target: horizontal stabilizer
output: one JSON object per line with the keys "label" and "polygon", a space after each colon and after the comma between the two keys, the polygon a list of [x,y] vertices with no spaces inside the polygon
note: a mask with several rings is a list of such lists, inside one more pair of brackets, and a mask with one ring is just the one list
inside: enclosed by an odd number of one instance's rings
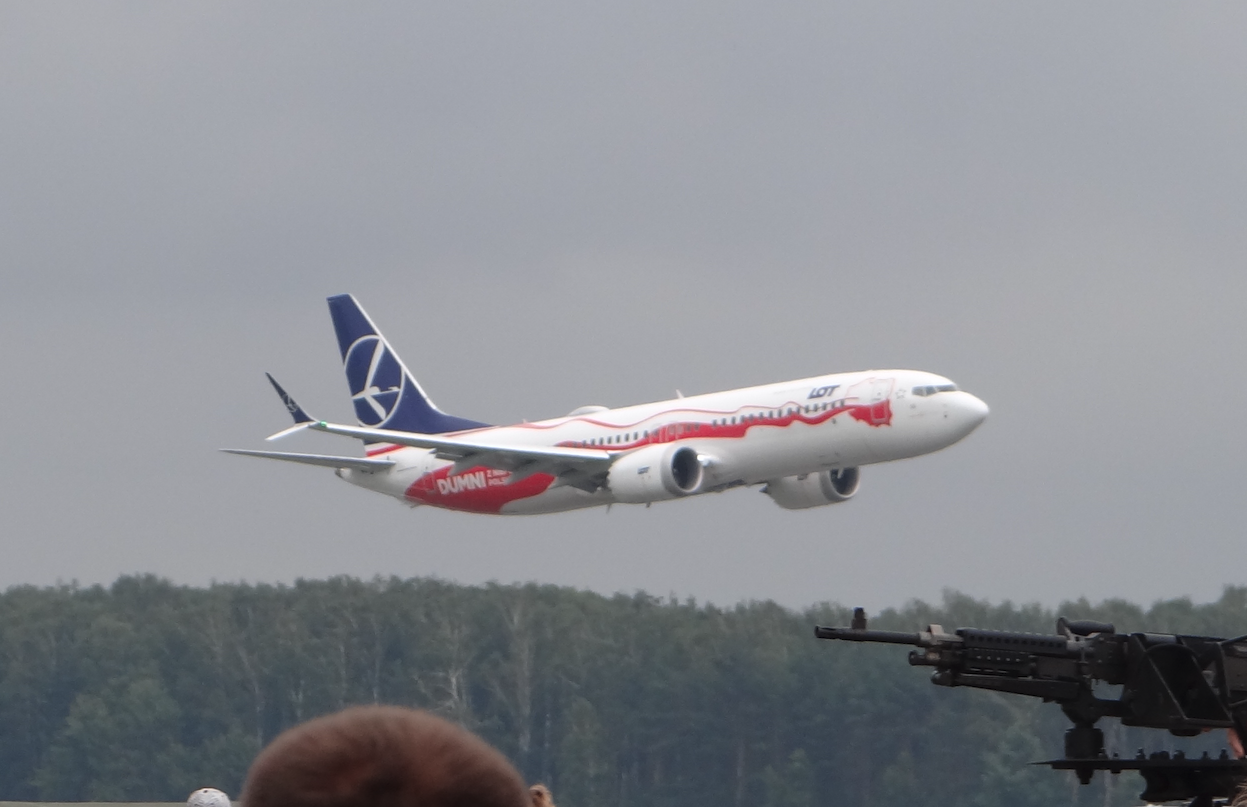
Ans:
{"label": "horizontal stabilizer", "polygon": [[220,449],[225,453],[273,459],[312,465],[336,468],[346,468],[364,471],[377,471],[390,467],[394,464],[392,460],[386,459],[375,459],[280,452],[234,449]]}

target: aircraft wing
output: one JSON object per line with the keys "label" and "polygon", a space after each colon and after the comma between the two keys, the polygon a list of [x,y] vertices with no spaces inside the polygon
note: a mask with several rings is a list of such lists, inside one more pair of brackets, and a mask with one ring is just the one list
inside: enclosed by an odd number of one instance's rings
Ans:
{"label": "aircraft wing", "polygon": [[394,462],[388,459],[379,459],[320,455],[238,449],[220,449],[225,453],[273,459],[320,466],[338,468],[348,468],[365,471],[377,471],[393,466]]}
{"label": "aircraft wing", "polygon": [[601,487],[614,457],[612,453],[604,450],[551,446],[518,446],[479,442],[471,439],[335,424],[320,421],[306,424],[309,429],[376,442],[381,442],[431,450],[438,458],[453,461],[457,472],[478,466],[510,471],[512,483],[536,473],[548,473],[558,478],[560,484],[570,485],[591,492]]}

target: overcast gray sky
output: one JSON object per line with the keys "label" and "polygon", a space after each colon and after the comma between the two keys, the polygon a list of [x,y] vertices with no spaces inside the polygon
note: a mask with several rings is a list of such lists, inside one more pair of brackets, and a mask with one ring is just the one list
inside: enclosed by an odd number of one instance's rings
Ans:
{"label": "overcast gray sky", "polygon": [[[825,599],[877,608],[953,588],[994,600],[1215,598],[1223,585],[1247,583],[1244,531],[1247,257],[1247,5],[1140,2],[492,3],[0,3],[0,365],[2,585],[111,581],[118,573],[153,572],[183,583],[375,574],[436,575],[464,582],[535,580],[608,592],[641,590],[724,602],[769,597],[794,607]],[[323,298],[354,292],[445,411],[497,423],[556,416],[585,403],[617,405],[837,371],[899,366],[941,372],[990,403],[993,415],[972,437],[940,454],[865,469],[860,495],[845,505],[790,513],[750,490],[680,502],[527,518],[495,518],[408,508],[313,469],[220,455],[217,447],[256,447],[288,421],[262,374],[270,370],[317,416],[346,420],[351,412]],[[286,446],[344,452],[351,442],[310,434]]]}

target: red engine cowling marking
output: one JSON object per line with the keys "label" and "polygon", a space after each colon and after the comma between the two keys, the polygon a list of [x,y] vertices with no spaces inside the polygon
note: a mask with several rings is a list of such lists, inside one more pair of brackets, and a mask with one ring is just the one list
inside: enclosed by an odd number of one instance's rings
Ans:
{"label": "red engine cowling marking", "polygon": [[468,512],[498,514],[503,506],[513,501],[538,495],[548,489],[555,477],[548,474],[536,474],[509,485],[510,472],[478,466],[458,474],[450,474],[451,466],[447,466],[432,473],[423,475],[409,486],[405,494],[409,500],[449,509]]}

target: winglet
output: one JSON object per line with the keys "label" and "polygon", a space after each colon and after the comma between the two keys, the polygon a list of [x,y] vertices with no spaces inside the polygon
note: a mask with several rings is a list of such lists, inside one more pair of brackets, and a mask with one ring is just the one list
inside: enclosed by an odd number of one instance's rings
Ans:
{"label": "winglet", "polygon": [[278,383],[271,374],[266,373],[266,376],[280,397],[287,410],[295,421],[295,425],[265,438],[270,441],[279,439],[295,432],[304,430],[314,421]]}
{"label": "winglet", "polygon": [[271,374],[266,373],[266,376],[280,397],[287,410],[292,416],[296,424],[303,424],[313,420],[276,381]]}

